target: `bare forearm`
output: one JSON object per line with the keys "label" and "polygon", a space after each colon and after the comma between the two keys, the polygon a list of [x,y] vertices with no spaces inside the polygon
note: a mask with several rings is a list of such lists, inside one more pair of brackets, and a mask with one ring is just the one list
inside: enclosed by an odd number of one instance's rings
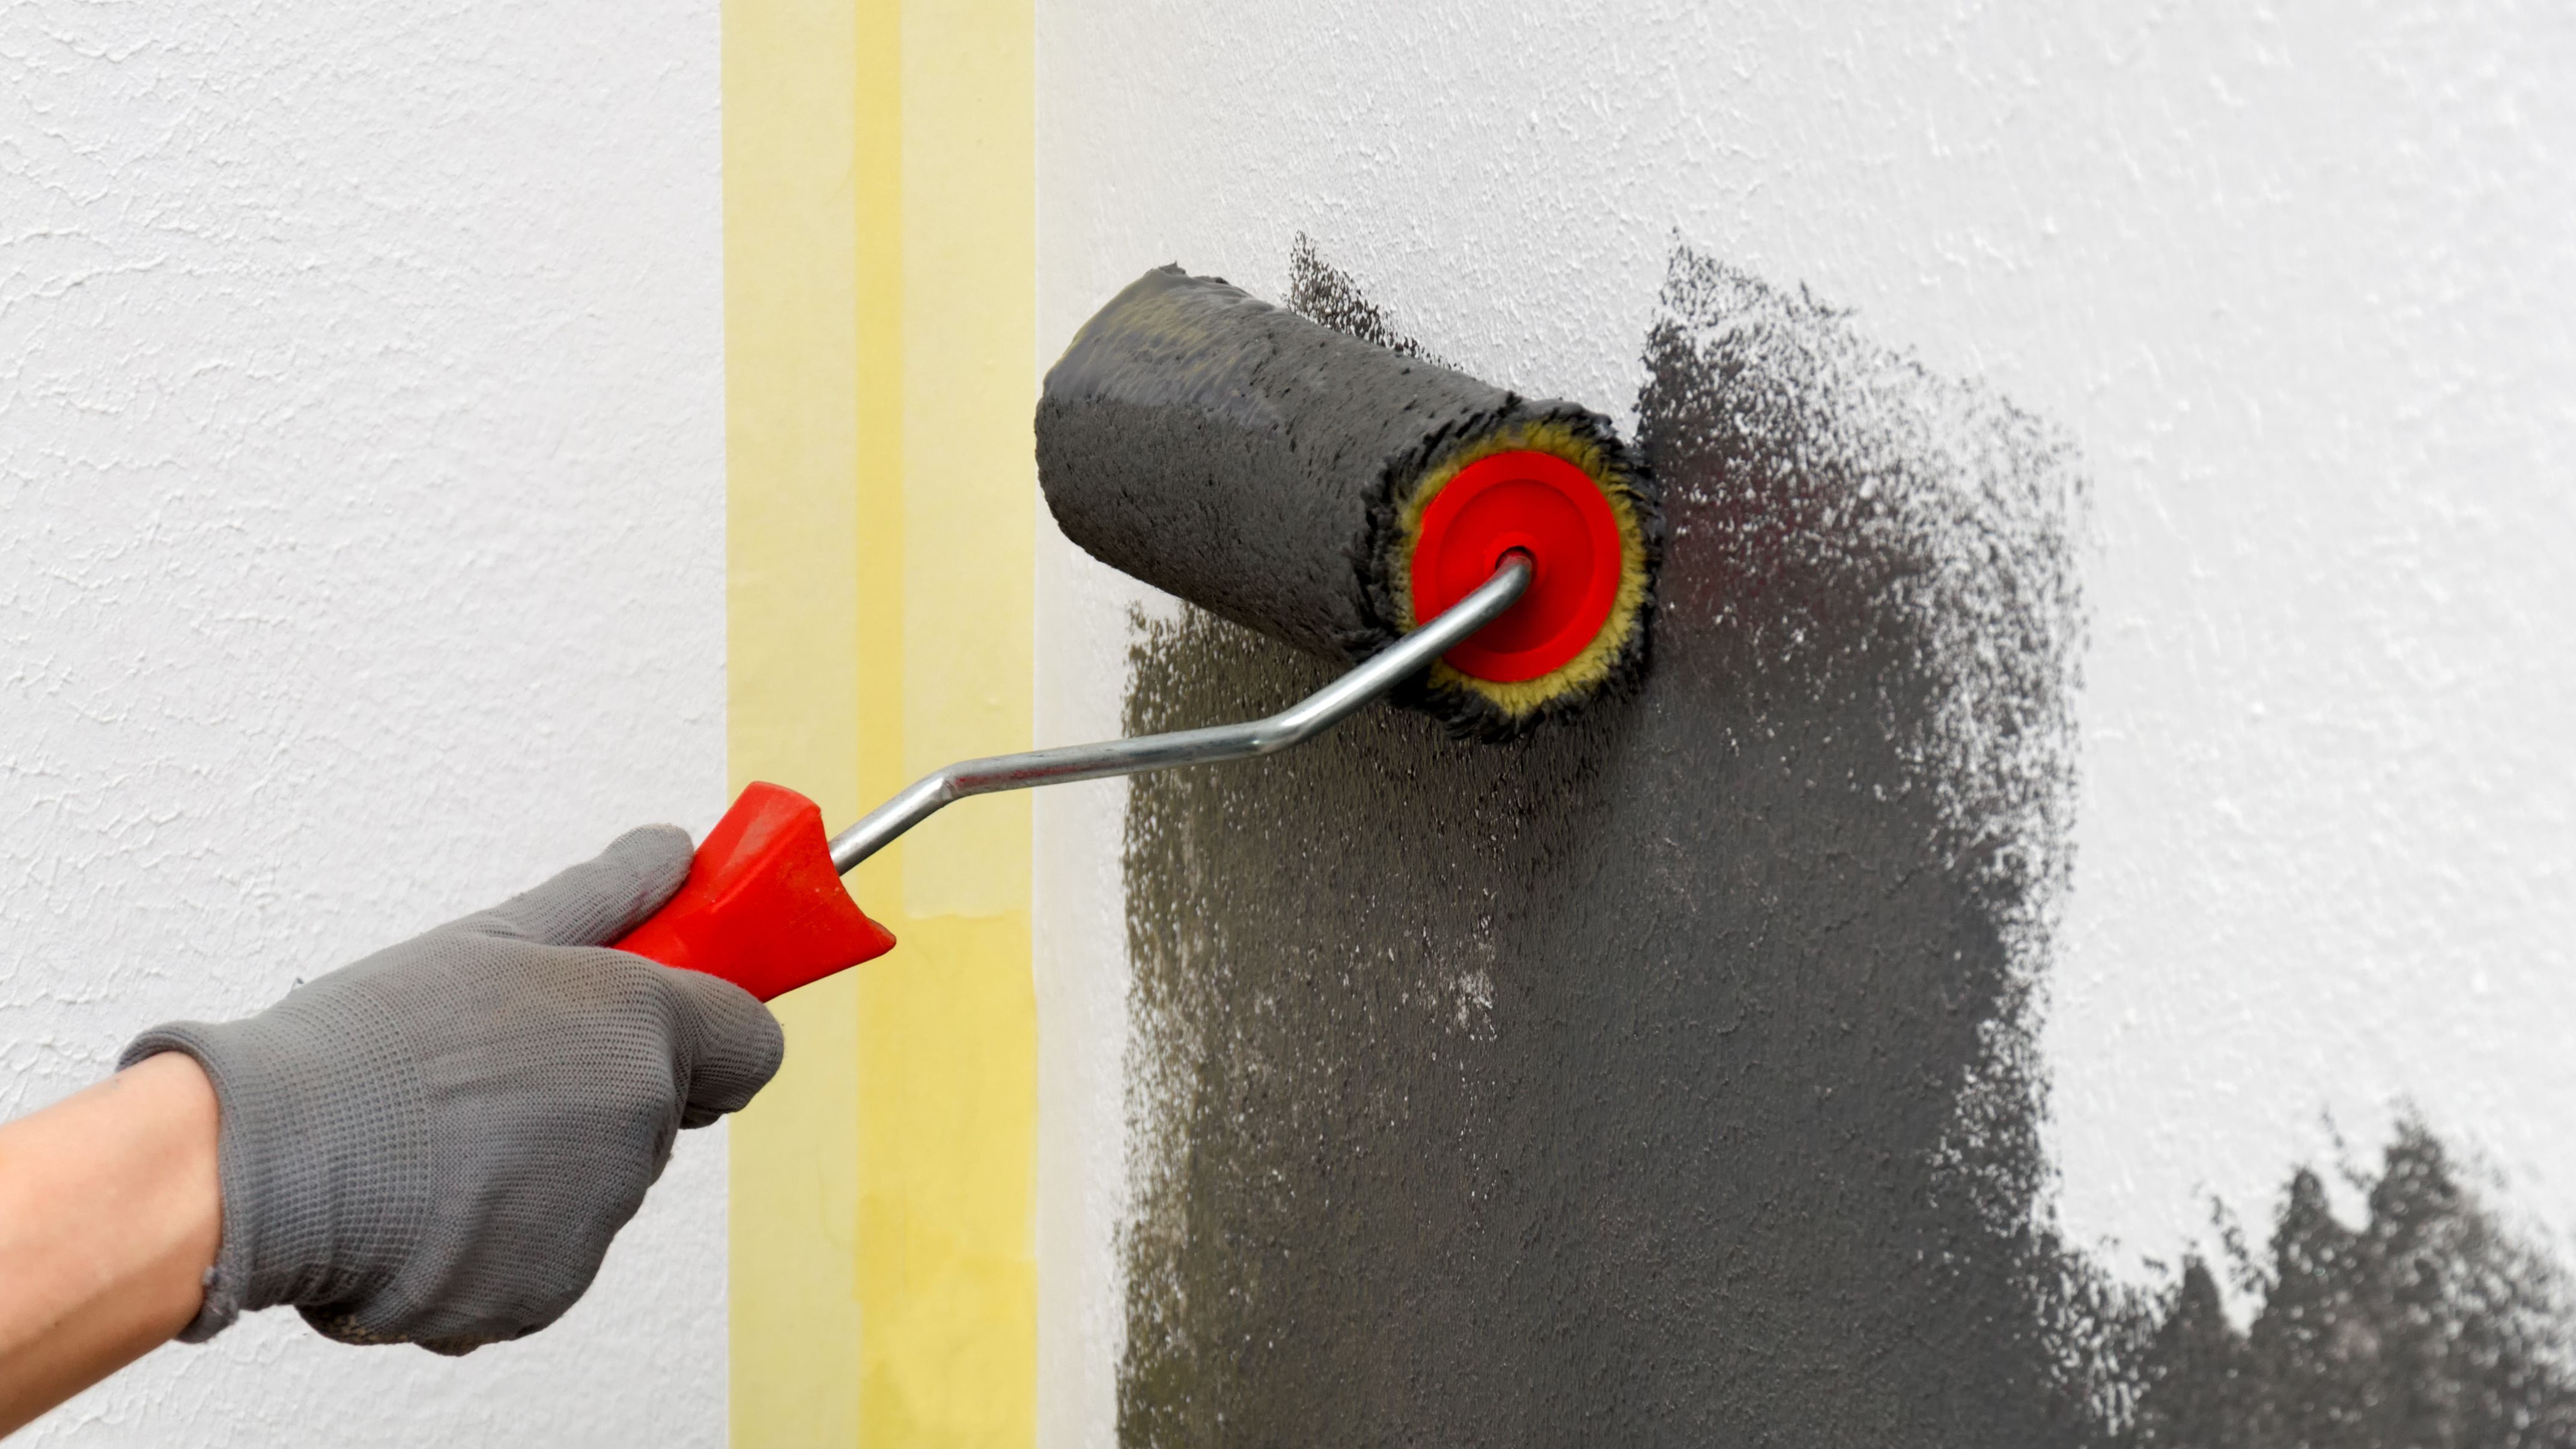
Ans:
{"label": "bare forearm", "polygon": [[167,1340],[195,1316],[220,1235],[216,1097],[200,1068],[185,1056],[163,1053],[36,1114],[0,1127],[0,1436],[21,1425]]}

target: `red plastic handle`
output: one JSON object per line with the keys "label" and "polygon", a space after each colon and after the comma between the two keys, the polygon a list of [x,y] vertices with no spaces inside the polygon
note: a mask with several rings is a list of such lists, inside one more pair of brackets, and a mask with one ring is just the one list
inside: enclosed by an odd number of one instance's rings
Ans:
{"label": "red plastic handle", "polygon": [[713,974],[741,986],[764,1001],[881,955],[897,944],[892,933],[866,916],[851,899],[833,866],[819,806],[795,791],[756,781],[747,787],[697,849],[687,881],[663,909],[614,946],[670,966]]}

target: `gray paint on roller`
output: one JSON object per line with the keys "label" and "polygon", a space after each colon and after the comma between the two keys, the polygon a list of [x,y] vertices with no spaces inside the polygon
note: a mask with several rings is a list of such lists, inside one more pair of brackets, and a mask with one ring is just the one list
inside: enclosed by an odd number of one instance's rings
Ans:
{"label": "gray paint on roller", "polygon": [[[2249,1336],[2226,1325],[2197,1264],[2163,1294],[2120,1289],[2048,1230],[2032,1021],[2053,904],[2067,877],[2080,608],[2069,542],[2082,491],[2062,441],[2007,403],[1868,344],[1844,315],[1686,250],[1676,255],[1647,351],[1638,444],[1663,482],[1670,529],[1654,668],[1641,690],[1520,742],[1463,744],[1416,715],[1372,711],[1321,743],[1261,763],[1139,779],[1125,822],[1137,1157],[1119,1429],[1124,1444],[2365,1444],[2448,1403],[2444,1443],[2569,1443],[2556,1280],[2490,1225],[2420,1131],[2373,1181],[2374,1226],[2344,1235],[2294,1191],[2270,1265],[2236,1265],[2262,1304]],[[1330,671],[1234,624],[1195,612],[1141,631],[1127,706],[1131,730],[1170,729],[1274,709]],[[1300,248],[1293,306],[1401,345],[1349,281]],[[2407,1405],[2336,1417],[2331,1395],[2394,1385]],[[2368,1344],[2471,1343],[2449,1357],[2383,1361]]]}
{"label": "gray paint on roller", "polygon": [[[1416,356],[1391,351],[1257,299],[1223,282],[1165,267],[1146,272],[1085,324],[1047,375],[1035,422],[1040,480],[1052,514],[1069,539],[1112,566],[1338,664],[1358,663],[1407,630],[1394,577],[1399,511],[1421,478],[1474,441],[1512,424],[1548,422],[1597,441],[1624,475],[1627,452],[1603,417],[1571,403],[1527,399]],[[1503,735],[1522,728],[1469,692],[1411,684],[1396,696],[1463,729]],[[1650,555],[1661,540],[1650,479],[1629,479]],[[1642,615],[1612,682],[1634,672],[1645,654]]]}

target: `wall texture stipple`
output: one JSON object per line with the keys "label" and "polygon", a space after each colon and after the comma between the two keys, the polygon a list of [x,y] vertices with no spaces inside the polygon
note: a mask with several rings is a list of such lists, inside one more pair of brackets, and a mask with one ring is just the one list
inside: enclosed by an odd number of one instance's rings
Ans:
{"label": "wall texture stipple", "polygon": [[[645,820],[707,824],[725,808],[727,747],[725,309],[719,5],[659,0],[601,10],[275,0],[146,5],[37,0],[0,7],[0,1118],[36,1110],[106,1077],[122,1044],[156,1021],[242,1017],[313,976],[525,889]],[[166,1346],[6,1441],[15,1449],[381,1449],[502,1443],[721,1445],[726,1430],[727,1127],[689,1133],[583,1301],[548,1332],[459,1358],[325,1341],[291,1312],[257,1313],[204,1347]]]}
{"label": "wall texture stipple", "polygon": [[[1134,1182],[1117,1426],[1121,1443],[2091,1445],[2555,1444],[2573,1442],[2566,1313],[2554,1271],[2483,1213],[2429,1130],[2411,1125],[2369,1174],[2364,1226],[2338,1225],[2312,1175],[2293,1180],[2270,1247],[2220,1265],[2255,1301],[2249,1330],[2226,1319],[2211,1266],[2187,1262],[2163,1289],[2125,1287],[2054,1232],[2035,1031],[2069,859],[2082,610],[2074,556],[2086,495],[2071,449],[2043,420],[1871,342],[1851,316],[1690,249],[1676,249],[1645,348],[1636,443],[1661,479],[1672,527],[1649,679],[1636,694],[1512,746],[1458,744],[1411,715],[1375,710],[1317,745],[1262,763],[1138,780],[1125,817]],[[1126,709],[1131,730],[1173,729],[1269,710],[1324,678],[1315,664],[1195,611],[1140,627]],[[1288,301],[1312,317],[1411,351],[1382,310],[1301,242]]]}

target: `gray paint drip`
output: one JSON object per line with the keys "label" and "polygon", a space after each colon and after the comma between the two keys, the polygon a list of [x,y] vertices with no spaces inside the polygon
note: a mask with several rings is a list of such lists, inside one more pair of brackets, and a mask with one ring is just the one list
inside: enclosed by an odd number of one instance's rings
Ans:
{"label": "gray paint drip", "polygon": [[[2210,1317],[2205,1267],[2160,1295],[2121,1291],[2051,1232],[2031,1031],[2053,906],[2064,887],[2074,743],[2068,707],[2082,638],[2070,539],[2082,488],[2067,447],[2040,423],[1973,385],[1940,378],[1865,341],[1846,316],[1689,251],[1677,252],[1647,344],[1638,443],[1667,490],[1656,663],[1642,690],[1507,746],[1448,740],[1430,720],[1371,711],[1327,740],[1261,763],[1143,779],[1134,784],[1125,832],[1135,1048],[1130,1107],[1140,1163],[1127,1244],[1128,1342],[1119,1385],[1123,1444],[2378,1444],[2379,1439],[2278,1437],[2238,1381],[2247,1363],[2305,1363]],[[1327,671],[1284,647],[1197,611],[1141,629],[1128,698],[1128,728],[1171,729],[1266,712],[1314,687]],[[1311,316],[1418,353],[1302,241],[1290,303]],[[2463,1193],[2412,1213],[2449,1225],[2447,1240],[2499,1243]],[[2524,1380],[2562,1315],[2526,1302],[2516,1345]],[[2295,1400],[2305,1369],[2267,1367],[2263,1381]],[[2324,1281],[2302,1256],[2273,1271],[2279,1283]]]}

